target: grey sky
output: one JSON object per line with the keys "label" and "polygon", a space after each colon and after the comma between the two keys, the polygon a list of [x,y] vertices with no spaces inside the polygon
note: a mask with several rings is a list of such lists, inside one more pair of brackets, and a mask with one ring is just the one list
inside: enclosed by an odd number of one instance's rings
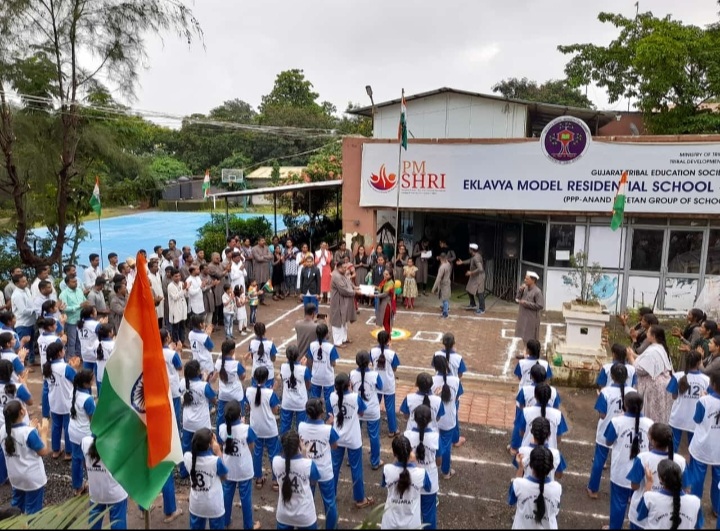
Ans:
{"label": "grey sky", "polygon": [[[143,74],[133,107],[176,115],[204,112],[228,99],[241,98],[257,108],[262,95],[270,91],[276,74],[285,69],[302,68],[322,99],[333,102],[342,112],[349,101],[369,104],[364,85],[372,84],[376,102],[397,98],[403,86],[408,95],[445,86],[487,93],[495,82],[508,77],[525,77],[541,81],[562,76],[566,58],[556,50],[556,45],[578,42],[608,43],[615,34],[611,26],[596,21],[600,10],[634,15],[635,9],[633,0],[411,0],[302,0],[196,0],[193,8],[204,29],[206,49],[196,44],[188,50],[187,44],[170,36],[150,41],[148,68]],[[716,0],[640,0],[640,11],[652,10],[657,17],[668,14],[687,23],[705,25],[719,20]],[[627,101],[608,105],[604,92],[591,86],[587,95],[602,108],[626,109]]]}

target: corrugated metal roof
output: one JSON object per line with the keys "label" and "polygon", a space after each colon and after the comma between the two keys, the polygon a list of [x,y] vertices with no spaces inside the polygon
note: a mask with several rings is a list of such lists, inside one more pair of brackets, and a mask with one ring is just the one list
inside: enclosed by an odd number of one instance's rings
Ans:
{"label": "corrugated metal roof", "polygon": [[302,183],[272,187],[267,187],[211,194],[211,197],[220,198],[237,197],[270,194],[279,194],[293,191],[338,188],[342,186],[342,180],[335,180],[331,181],[322,181],[307,183]]}
{"label": "corrugated metal roof", "polygon": [[[273,166],[261,166],[250,173],[245,177],[248,179],[270,179],[272,176]],[[286,178],[290,173],[298,174],[305,170],[305,166],[281,166],[279,169],[281,179]]]}

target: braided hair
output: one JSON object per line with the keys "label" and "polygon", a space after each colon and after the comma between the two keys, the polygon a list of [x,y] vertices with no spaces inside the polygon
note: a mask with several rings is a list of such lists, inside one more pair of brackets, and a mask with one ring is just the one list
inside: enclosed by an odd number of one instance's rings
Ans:
{"label": "braided hair", "polygon": [[445,357],[441,356],[434,356],[433,361],[433,366],[438,374],[443,377],[443,386],[441,392],[441,400],[445,403],[452,401],[452,392],[447,380],[449,369],[448,363]]}
{"label": "braided hair", "polygon": [[671,462],[674,458],[674,445],[672,429],[669,425],[662,423],[655,423],[650,427],[648,435],[653,444],[652,445],[655,450],[662,451],[663,449],[667,452],[668,458]]}
{"label": "braided hair", "polygon": [[96,436],[92,434],[92,442],[89,448],[88,449],[88,454],[93,461],[96,461],[100,459],[100,457],[99,453],[97,449],[96,440]]}
{"label": "braided hair", "polygon": [[342,414],[343,408],[344,393],[348,388],[350,382],[349,377],[346,373],[338,373],[335,378],[335,391],[337,395],[337,399],[338,415],[336,416],[336,420],[338,428],[342,428],[344,423],[344,415]]}
{"label": "braided hair", "polygon": [[200,376],[200,364],[198,360],[190,360],[185,366],[183,370],[185,379],[185,385],[186,389],[183,398],[183,405],[188,406],[192,404],[194,400],[191,389],[190,380]]}
{"label": "braided hair", "polygon": [[4,389],[5,394],[9,397],[15,397],[17,390],[17,386],[11,381],[14,370],[13,364],[8,360],[0,359],[0,382],[6,382]]}
{"label": "braided hair", "polygon": [[325,323],[321,323],[316,326],[316,335],[318,343],[317,360],[322,362],[323,356],[322,343],[327,336],[329,332],[327,325]]}
{"label": "braided hair", "polygon": [[297,345],[293,344],[288,346],[286,350],[286,357],[288,361],[290,371],[289,382],[289,389],[296,389],[297,384],[297,380],[295,374],[295,365],[298,361],[299,355],[299,350]]}
{"label": "braided hair", "polygon": [[634,432],[632,437],[630,458],[635,458],[639,454],[640,448],[640,423],[641,413],[643,406],[643,397],[639,394],[635,392],[631,392],[625,396],[624,407],[625,412],[634,416],[635,420]]}
{"label": "braided hair", "polygon": [[254,407],[260,407],[261,403],[262,395],[262,389],[264,385],[267,381],[269,377],[269,372],[267,367],[261,366],[255,369],[253,376],[255,380],[256,386],[256,392],[254,402]]}
{"label": "braided hair", "polygon": [[108,339],[112,336],[113,330],[110,324],[104,323],[106,324],[101,324],[98,328],[97,334],[99,341],[97,350],[96,354],[97,356],[97,360],[102,361],[105,359],[104,349],[103,348],[102,341]]}
{"label": "braided hair", "polygon": [[241,417],[241,407],[238,401],[233,399],[227,402],[224,411],[224,415],[227,433],[224,451],[226,455],[234,455],[234,448],[232,432],[232,424]]}
{"label": "braided hair", "polygon": [[678,382],[678,386],[679,394],[683,395],[690,390],[690,385],[688,379],[687,373],[692,370],[697,370],[702,360],[702,355],[696,350],[691,350],[685,354],[686,368],[686,372],[680,379]]}
{"label": "braided hair", "polygon": [[430,407],[431,405],[430,399],[429,397],[432,392],[432,388],[433,382],[432,377],[428,373],[422,372],[416,378],[416,386],[420,394],[424,395],[422,404]]}
{"label": "braided hair", "polygon": [[93,371],[89,369],[83,369],[76,373],[73,382],[73,391],[70,412],[71,419],[77,419],[77,411],[75,403],[78,389],[88,389],[92,382],[94,375]]}
{"label": "braided hair", "polygon": [[445,356],[449,367],[450,365],[450,357],[454,347],[455,343],[455,339],[452,333],[447,332],[443,335],[442,339],[442,343],[444,347]]}
{"label": "braided hair", "polygon": [[544,496],[545,481],[548,476],[554,467],[554,460],[552,452],[547,448],[543,446],[537,446],[531,451],[529,465],[532,470],[534,476],[539,482],[539,494],[535,501],[536,509],[534,513],[536,523],[540,524],[546,515],[546,502]]}
{"label": "braided hair", "polygon": [[548,406],[552,396],[552,390],[550,386],[546,383],[541,383],[535,386],[534,392],[534,396],[537,403],[541,410],[541,417],[544,418],[546,417],[546,410]]}
{"label": "braided hair", "polygon": [[539,363],[535,363],[531,368],[529,373],[531,379],[536,385],[545,382],[547,379],[547,369]]}
{"label": "braided hair", "polygon": [[411,476],[408,468],[408,464],[412,450],[410,441],[403,435],[398,435],[393,439],[392,446],[393,453],[397,461],[402,464],[403,470],[400,475],[397,484],[397,488],[401,500],[404,494],[411,486]]}
{"label": "braided hair", "polygon": [[197,455],[210,449],[212,442],[212,437],[213,435],[211,430],[207,428],[201,428],[194,433],[192,438],[191,447],[192,460],[190,473],[192,488],[197,490],[198,486],[196,467]]}
{"label": "braided hair", "polygon": [[415,450],[416,456],[419,462],[424,462],[426,453],[426,449],[424,443],[424,437],[427,429],[431,421],[432,412],[429,406],[421,405],[415,409],[413,414],[419,434],[419,442]]}
{"label": "braided hair", "polygon": [[289,430],[281,436],[281,442],[285,463],[285,476],[282,481],[281,491],[283,504],[287,504],[291,499],[293,491],[292,486],[292,482],[290,478],[292,458],[299,453],[300,445],[300,438],[297,431],[293,430]]}
{"label": "braided hair", "polygon": [[377,368],[381,370],[385,370],[387,361],[385,356],[384,351],[388,344],[390,340],[390,334],[383,329],[379,332],[377,336],[378,344],[380,351],[380,355],[377,361]]}
{"label": "braided hair", "polygon": [[12,426],[20,420],[23,407],[19,401],[14,400],[8,402],[5,406],[3,412],[7,437],[5,441],[5,446],[4,450],[6,456],[15,454],[16,450],[16,445],[15,441],[12,437]]}
{"label": "braided hair", "polygon": [[52,360],[61,359],[64,355],[64,345],[61,343],[55,342],[48,345],[46,352],[46,361],[42,369],[43,377],[50,380],[53,384],[56,381],[52,370]]}
{"label": "braided hair", "polygon": [[365,386],[365,379],[368,368],[371,361],[371,357],[369,353],[363,350],[358,352],[356,356],[356,363],[361,376],[361,381],[359,389],[360,395],[364,401],[369,401],[366,395]]}
{"label": "braided hair", "polygon": [[679,465],[673,461],[667,459],[661,461],[658,465],[658,476],[663,486],[672,493],[673,501],[673,507],[670,520],[671,524],[670,529],[674,530],[678,529],[682,521],[680,513],[681,505],[682,481],[682,472]]}
{"label": "braided hair", "polygon": [[254,332],[259,343],[258,349],[257,351],[258,361],[263,361],[265,350],[264,343],[263,339],[266,331],[266,327],[264,323],[260,322],[256,322],[254,326]]}
{"label": "braided hair", "polygon": [[235,350],[235,342],[231,340],[225,340],[221,346],[221,364],[219,372],[219,377],[223,384],[228,384],[228,375],[227,371],[225,367],[225,362],[227,358],[231,358]]}
{"label": "braided hair", "polygon": [[614,383],[620,387],[620,397],[621,395],[620,409],[622,410],[624,406],[625,398],[625,391],[626,383],[628,375],[627,367],[623,364],[618,363],[611,366],[611,377]]}
{"label": "braided hair", "polygon": [[309,398],[307,402],[305,407],[305,411],[307,415],[310,420],[319,420],[324,412],[324,403],[322,399],[318,398]]}
{"label": "braided hair", "polygon": [[551,426],[549,421],[542,417],[537,417],[530,423],[530,431],[535,441],[538,446],[544,446],[551,435]]}

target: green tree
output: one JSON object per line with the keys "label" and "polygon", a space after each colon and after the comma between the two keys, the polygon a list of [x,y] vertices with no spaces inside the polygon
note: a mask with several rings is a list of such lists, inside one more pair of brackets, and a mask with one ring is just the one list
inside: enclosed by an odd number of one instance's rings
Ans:
{"label": "green tree", "polygon": [[638,14],[634,19],[602,11],[597,18],[602,22],[610,24],[619,30],[616,37],[607,47],[590,44],[575,44],[557,47],[560,52],[574,56],[566,65],[565,72],[572,85],[579,86],[592,82],[606,89],[611,103],[624,98],[635,101],[636,107],[643,112],[648,130],[657,134],[717,133],[720,129],[720,115],[702,106],[705,102],[720,95],[720,65],[717,60],[720,55],[720,29],[717,24],[704,28],[685,24],[670,17],[657,18],[650,12]]}
{"label": "green tree", "polygon": [[334,127],[336,119],[332,114],[337,111],[334,106],[328,102],[318,103],[319,94],[313,91],[313,84],[305,78],[303,70],[297,69],[291,69],[278,74],[271,92],[262,97],[262,102],[259,108],[260,115],[259,120],[262,125],[285,126],[315,129],[330,129]]}
{"label": "green tree", "polygon": [[209,118],[213,120],[238,123],[243,124],[251,124],[256,122],[257,118],[257,114],[251,105],[240,99],[227,100],[221,105],[212,109],[209,114]]}
{"label": "green tree", "polygon": [[160,155],[153,158],[149,165],[149,171],[150,175],[156,182],[163,183],[169,180],[176,179],[182,176],[190,176],[190,171],[186,164],[169,155]]}
{"label": "green tree", "polygon": [[[85,169],[78,164],[77,154],[87,126],[80,102],[100,86],[100,78],[118,87],[124,94],[131,96],[145,55],[146,36],[171,31],[190,42],[196,36],[201,36],[200,26],[190,10],[179,0],[67,0],[63,1],[29,0],[3,0],[0,5],[0,148],[3,158],[0,174],[0,189],[11,197],[15,216],[15,241],[22,261],[31,266],[59,262],[66,241],[70,210],[79,196],[76,192],[87,185]],[[27,237],[35,221],[41,220],[31,208],[31,190],[43,189],[55,213],[54,228],[56,238],[52,249],[46,256],[35,253]],[[24,128],[25,114],[44,111],[41,144],[47,147],[40,162],[21,149],[32,144],[30,134],[37,134],[38,129]],[[23,94],[25,107],[15,108],[6,96],[9,89]],[[29,151],[38,152],[36,146]]]}
{"label": "green tree", "polygon": [[493,92],[498,93],[507,98],[570,106],[574,107],[595,109],[594,104],[576,88],[570,86],[566,80],[549,80],[539,85],[536,81],[524,78],[508,78],[496,84],[492,87]]}

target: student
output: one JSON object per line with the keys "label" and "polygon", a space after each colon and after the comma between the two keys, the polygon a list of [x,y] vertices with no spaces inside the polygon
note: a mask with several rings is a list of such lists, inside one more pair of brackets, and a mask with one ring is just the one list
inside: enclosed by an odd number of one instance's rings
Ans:
{"label": "student", "polygon": [[173,401],[173,406],[179,433],[182,433],[182,411],[180,385],[180,372],[183,368],[181,359],[182,349],[182,344],[177,345],[173,344],[170,332],[163,327],[160,331],[160,336],[163,347],[163,354],[167,371],[170,390]]}
{"label": "student", "polygon": [[[309,398],[305,408],[307,419],[299,424],[298,432],[306,452],[306,457],[314,461],[318,469],[320,476],[318,483],[324,507],[326,520],[325,529],[337,529],[338,515],[331,451],[337,448],[337,443],[339,439],[339,435],[333,426],[324,422],[323,418],[325,413],[323,400],[319,398]],[[314,496],[315,488],[313,484],[312,488]]]}
{"label": "student", "polygon": [[[38,351],[40,356],[41,364],[43,367],[47,360],[47,349],[50,344],[57,343],[62,347],[66,340],[65,336],[59,337],[56,328],[56,321],[50,317],[38,319],[37,324],[40,333],[37,340]],[[41,404],[41,413],[43,418],[50,418],[49,393],[48,381],[43,378],[43,384]]]}
{"label": "student", "polygon": [[[274,344],[271,340],[265,338],[266,329],[265,324],[261,322],[256,322],[253,328],[256,337],[249,342],[249,350],[247,356],[252,362],[252,374],[254,375],[259,366],[267,369],[268,375],[265,383],[266,387],[272,389],[274,385],[274,363],[276,359],[277,350]],[[255,380],[250,383],[255,387]]]}
{"label": "student", "polygon": [[282,484],[279,494],[276,513],[277,529],[317,529],[317,516],[311,486],[320,480],[320,474],[316,465],[312,459],[306,458],[301,454],[300,437],[296,431],[291,430],[282,435],[282,446],[283,454],[275,456],[272,461],[272,472]]}
{"label": "student", "polygon": [[673,432],[668,424],[654,423],[649,430],[649,443],[650,451],[640,453],[635,459],[628,475],[633,491],[628,514],[628,518],[632,527],[642,528],[638,513],[639,505],[647,486],[646,481],[647,472],[651,472],[652,480],[652,490],[657,491],[662,488],[658,479],[658,464],[665,459],[676,462],[682,471],[683,486],[689,486],[686,469],[686,460],[680,455],[675,453],[673,447]]}
{"label": "student", "polygon": [[[210,385],[202,378],[200,363],[195,358],[184,366],[184,379],[180,385],[180,391],[182,395],[183,406],[182,431],[181,442],[184,453],[191,451],[194,432],[204,428],[211,429],[210,411],[209,406],[216,401],[216,394]],[[181,463],[180,470],[180,478],[188,478],[187,470]]]}
{"label": "student", "polygon": [[[454,335],[450,333],[445,333],[442,339],[444,349],[435,353],[434,357],[443,356],[445,357],[452,376],[462,379],[463,374],[467,371],[462,356],[454,349],[455,345],[455,340]],[[459,402],[456,398],[456,419],[455,432],[453,438],[453,445],[458,448],[464,444],[465,438],[460,436],[459,413]]]}
{"label": "student", "polygon": [[13,365],[14,369],[14,373],[12,377],[12,382],[18,382],[20,377],[25,374],[24,360],[28,352],[26,348],[23,347],[16,351],[17,342],[15,333],[3,332],[0,335],[0,359],[9,360]]}
{"label": "student", "polygon": [[115,345],[113,328],[110,324],[104,323],[97,328],[97,336],[99,341],[96,354],[96,383],[98,398],[100,395],[105,369],[107,363],[114,349]]}
{"label": "student", "polygon": [[241,336],[247,335],[247,311],[246,306],[247,302],[247,298],[244,291],[244,286],[240,285],[236,285],[233,292],[235,298],[236,310],[236,317]]}
{"label": "student", "polygon": [[[547,371],[541,364],[534,364],[530,370],[530,374],[531,384],[522,387],[518,392],[516,398],[516,416],[511,441],[511,448],[518,448],[522,441],[519,431],[519,427],[518,419],[522,414],[523,408],[534,406],[536,402],[534,395],[536,386],[541,383],[545,383],[547,378]],[[557,391],[553,386],[550,386],[551,392],[551,396],[549,404],[555,409],[559,409],[561,400]]]}
{"label": "student", "polygon": [[429,492],[432,488],[431,480],[426,470],[418,467],[411,461],[412,447],[410,441],[403,435],[399,435],[393,438],[392,447],[395,463],[384,465],[381,486],[387,489],[387,497],[381,523],[381,529],[418,529],[422,528],[421,491]]}
{"label": "student", "polygon": [[310,343],[307,358],[307,364],[310,368],[312,374],[311,383],[310,396],[316,398],[324,397],[326,408],[330,403],[330,396],[334,390],[335,375],[334,368],[339,357],[337,350],[332,341],[328,340],[329,329],[325,323],[319,323],[316,328],[316,334],[317,340]]}
{"label": "student", "polygon": [[382,382],[378,373],[370,367],[371,357],[368,351],[359,351],[356,356],[357,369],[352,370],[350,374],[350,382],[352,390],[359,395],[366,405],[366,409],[362,416],[361,423],[366,425],[370,446],[370,460],[372,471],[377,470],[386,464],[380,460],[380,410],[378,394],[382,389]]}
{"label": "student", "polygon": [[390,341],[390,335],[385,330],[381,330],[377,335],[378,345],[370,350],[372,362],[380,376],[382,383],[382,389],[377,399],[384,401],[388,427],[388,437],[393,438],[399,434],[397,423],[396,404],[395,400],[396,396],[396,381],[395,374],[400,363],[397,353],[389,347]]}
{"label": "student", "polygon": [[519,360],[515,368],[514,373],[519,381],[519,389],[526,385],[531,385],[530,370],[534,364],[539,364],[545,368],[547,373],[546,380],[552,379],[553,375],[549,364],[546,360],[540,359],[541,346],[539,341],[533,339],[527,342],[525,351],[524,358]]}
{"label": "student", "polygon": [[[278,438],[278,428],[275,417],[279,411],[280,401],[272,388],[267,386],[269,375],[267,367],[259,366],[254,370],[253,385],[246,390],[246,401],[250,410],[249,424],[257,436],[257,440],[254,447],[253,460],[255,483],[256,488],[261,489],[265,483],[262,466],[263,462],[263,450],[267,448],[270,464],[280,451],[280,446]],[[273,473],[273,490],[278,490],[278,484]]]}
{"label": "student", "polygon": [[191,450],[184,453],[183,462],[184,466],[190,470],[191,485],[189,502],[190,520],[190,529],[205,529],[208,522],[210,529],[225,529],[225,520],[222,481],[225,480],[228,470],[222,459],[222,451],[213,434],[209,428],[200,428],[192,435]]}
{"label": "student", "polygon": [[548,440],[548,444],[549,448],[557,448],[562,436],[569,430],[563,415],[560,410],[550,407],[550,402],[552,395],[550,387],[546,382],[535,386],[535,395],[536,405],[524,408],[521,415],[518,419],[518,428],[522,438],[521,446],[526,446],[530,444],[531,440],[531,435],[527,428],[535,418],[540,417],[545,418],[551,423],[551,434]]}
{"label": "student", "polygon": [[64,431],[65,439],[65,461],[70,461],[72,449],[68,431],[73,391],[73,384],[76,374],[75,369],[64,361],[64,345],[57,343],[53,343],[46,348],[47,359],[43,367],[43,377],[48,383],[49,393],[48,397],[52,427],[51,445],[53,459],[57,459],[60,455],[61,447],[61,437]]}
{"label": "student", "polygon": [[[28,390],[24,383],[12,383],[13,367],[12,362],[5,360],[0,360],[0,404],[6,404],[10,401],[15,400],[20,401],[27,412],[27,407],[33,404],[32,396]],[[2,448],[0,445],[0,484],[4,484],[8,478],[7,468],[4,456],[2,453]],[[0,432],[4,431],[4,419],[0,416]],[[29,423],[29,417],[26,416],[22,422]]]}
{"label": "student", "polygon": [[331,394],[330,401],[334,427],[339,436],[337,448],[332,450],[332,460],[336,494],[342,463],[347,449],[353,485],[353,497],[356,508],[364,508],[374,504],[374,499],[365,495],[363,472],[362,445],[360,419],[367,407],[360,395],[352,391],[349,376],[345,373],[339,373],[335,378],[335,391]]}
{"label": "student", "polygon": [[282,399],[280,417],[280,436],[291,429],[295,420],[297,426],[306,420],[305,411],[311,379],[311,369],[299,363],[299,352],[297,346],[293,344],[288,346],[286,350],[287,362],[281,365],[280,374],[283,385]]}
{"label": "student", "polygon": [[240,403],[234,399],[227,402],[225,406],[224,423],[219,426],[219,435],[218,440],[223,449],[223,462],[228,470],[227,477],[223,484],[223,492],[225,512],[225,527],[229,528],[231,523],[233,499],[236,489],[238,491],[242,508],[244,529],[260,529],[260,522],[253,522],[252,489],[252,480],[254,475],[252,458],[255,442],[257,438],[252,428],[242,422],[242,409]]}
{"label": "student", "polygon": [[413,415],[414,410],[420,405],[425,405],[430,407],[433,414],[432,416],[431,427],[436,430],[438,429],[438,420],[445,415],[444,405],[440,396],[433,393],[433,379],[428,373],[422,372],[416,378],[416,386],[418,391],[415,393],[408,394],[401,404],[400,409],[407,421],[406,431],[411,430],[416,427]]}
{"label": "student", "polygon": [[[105,466],[98,452],[94,435],[83,438],[81,445],[88,477],[88,488],[91,505],[90,514],[90,521],[92,521],[99,515],[107,510],[111,529],[127,529],[128,494],[115,480]],[[99,518],[90,529],[102,529],[103,518]]]}
{"label": "student", "polygon": [[256,316],[259,303],[259,294],[257,280],[251,280],[249,285],[247,294],[248,302],[250,309],[249,324],[253,327],[256,323]]}
{"label": "student", "polygon": [[24,421],[27,417],[27,412],[20,401],[14,400],[7,403],[4,407],[3,412],[5,428],[0,434],[0,441],[7,465],[8,476],[12,489],[12,506],[18,508],[25,514],[33,514],[39,512],[43,506],[44,490],[47,480],[44,464],[42,458],[49,453],[47,446],[47,438],[49,430],[49,424],[47,419],[42,419],[39,424],[36,420],[28,425]]}
{"label": "student", "polygon": [[543,446],[538,446],[531,451],[529,458],[530,475],[526,478],[524,467],[521,461],[516,477],[511,483],[508,500],[509,505],[517,506],[512,529],[558,529],[557,516],[559,512],[562,493],[562,486],[556,481],[551,480],[549,475],[554,466],[554,459],[551,450]]}
{"label": "student", "polygon": [[609,446],[604,436],[606,430],[613,418],[624,414],[623,407],[626,393],[637,392],[634,388],[625,386],[629,376],[625,364],[618,363],[611,366],[611,376],[613,384],[602,388],[596,401],[595,408],[599,415],[599,419],[597,425],[595,451],[590,479],[586,489],[587,495],[593,499],[597,499],[600,487],[602,473],[609,454]]}
{"label": "student", "polygon": [[219,431],[220,425],[224,423],[224,412],[226,404],[232,400],[242,403],[244,399],[244,393],[241,381],[245,379],[245,370],[242,364],[235,359],[235,343],[232,339],[226,340],[221,344],[221,356],[215,361],[215,370],[219,377],[219,389],[218,393],[216,425]]}
{"label": "student", "polygon": [[435,356],[432,361],[437,373],[433,378],[432,392],[436,395],[440,392],[440,396],[444,409],[444,414],[437,422],[440,443],[438,456],[442,459],[441,468],[444,479],[449,479],[455,475],[455,470],[451,468],[451,456],[453,444],[454,428],[456,424],[457,411],[455,405],[459,396],[463,394],[462,384],[458,378],[449,374],[446,358],[442,356]]}
{"label": "student", "polygon": [[192,359],[198,361],[201,372],[205,372],[208,377],[212,376],[214,371],[214,367],[212,355],[214,344],[210,337],[212,330],[211,324],[206,327],[202,316],[198,315],[192,315],[190,322],[192,329],[188,335],[188,339],[192,355]]}
{"label": "student", "polygon": [[623,407],[625,414],[612,419],[605,432],[605,439],[612,449],[611,472],[610,501],[610,529],[622,529],[629,501],[632,495],[631,482],[627,477],[631,470],[635,458],[641,453],[649,450],[649,438],[648,433],[653,421],[642,414],[643,402],[642,396],[636,392],[626,393]]}
{"label": "student", "polygon": [[702,355],[697,351],[690,351],[685,354],[685,366],[688,372],[677,372],[673,374],[666,390],[671,393],[674,400],[668,424],[672,427],[675,453],[679,448],[683,433],[687,434],[688,446],[692,440],[695,429],[693,418],[699,398],[707,393],[711,378],[701,372]]}
{"label": "student", "polygon": [[97,333],[100,323],[97,319],[97,311],[94,306],[83,306],[80,312],[80,317],[77,324],[77,331],[80,344],[81,355],[83,362],[83,369],[87,369],[92,370],[96,375],[97,367],[96,361],[97,359],[97,350],[99,341]]}
{"label": "student", "polygon": [[94,374],[92,369],[82,369],[75,376],[73,382],[73,392],[71,402],[68,430],[72,451],[72,485],[76,495],[83,493],[87,487],[83,482],[83,468],[84,456],[81,445],[84,438],[91,435],[90,423],[95,410],[95,402],[92,395],[92,385]]}
{"label": "student", "polygon": [[225,284],[223,287],[224,292],[221,299],[223,307],[223,315],[226,340],[234,340],[233,331],[233,325],[237,310],[237,308],[234,295],[230,284]]}
{"label": "student", "polygon": [[718,493],[718,484],[720,480],[720,430],[716,429],[720,418],[720,372],[713,372],[710,378],[710,385],[707,390],[707,395],[703,396],[698,400],[693,419],[696,425],[694,435],[689,447],[690,458],[689,465],[689,475],[692,480],[691,492],[702,500],[706,474],[709,465],[712,469],[711,494],[712,507],[718,511],[720,500]]}
{"label": "student", "polygon": [[428,406],[422,405],[414,410],[414,418],[416,427],[405,432],[404,436],[408,439],[415,454],[418,466],[426,471],[430,479],[431,489],[421,494],[421,508],[423,529],[437,529],[437,515],[436,511],[437,495],[439,488],[438,470],[437,466],[440,459],[438,452],[439,448],[439,435],[437,431],[430,428],[432,412]]}
{"label": "student", "polygon": [[613,362],[604,365],[598,374],[596,385],[601,389],[612,383],[611,373],[610,372],[612,367],[617,364],[621,364],[625,366],[627,370],[628,377],[625,386],[635,388],[637,385],[637,376],[634,365],[627,363],[627,347],[615,342],[611,347]]}
{"label": "student", "polygon": [[687,494],[683,491],[682,472],[676,462],[667,459],[658,463],[658,481],[648,474],[644,493],[639,503],[638,520],[644,529],[703,529],[704,519],[701,499],[696,496]]}
{"label": "student", "polygon": [[556,449],[552,449],[548,447],[548,439],[551,433],[551,427],[550,422],[546,419],[538,416],[530,425],[530,431],[534,440],[527,446],[520,447],[513,463],[517,469],[522,464],[524,471],[524,477],[528,477],[530,473],[529,465],[530,461],[530,455],[533,449],[537,447],[544,447],[549,449],[553,457],[553,469],[547,474],[550,480],[560,479],[566,467],[565,461],[561,453]]}

